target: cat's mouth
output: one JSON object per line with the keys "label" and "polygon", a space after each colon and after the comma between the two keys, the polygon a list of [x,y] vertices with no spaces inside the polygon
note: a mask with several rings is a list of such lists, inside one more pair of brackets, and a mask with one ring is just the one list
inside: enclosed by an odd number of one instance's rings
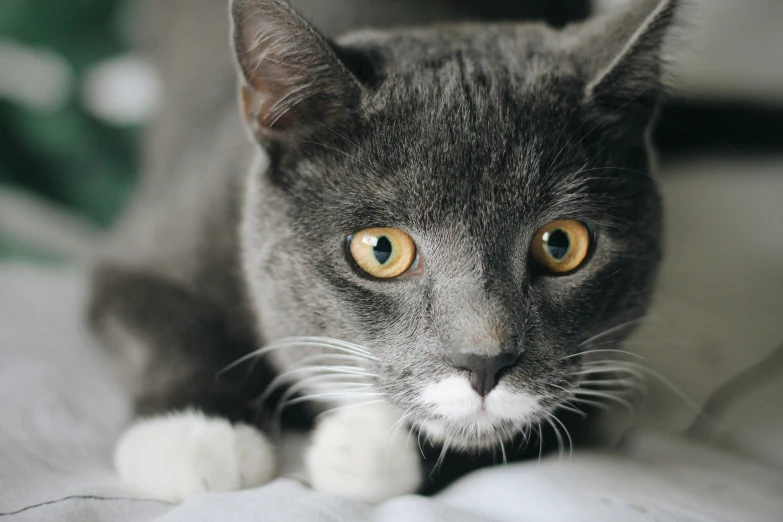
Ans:
{"label": "cat's mouth", "polygon": [[473,390],[468,380],[462,376],[451,376],[426,386],[420,394],[419,403],[424,413],[419,420],[413,420],[412,424],[433,441],[467,449],[496,445],[499,440],[510,440],[526,432],[544,416],[548,409],[543,403],[542,399],[526,392],[509,390],[502,383],[483,397]]}

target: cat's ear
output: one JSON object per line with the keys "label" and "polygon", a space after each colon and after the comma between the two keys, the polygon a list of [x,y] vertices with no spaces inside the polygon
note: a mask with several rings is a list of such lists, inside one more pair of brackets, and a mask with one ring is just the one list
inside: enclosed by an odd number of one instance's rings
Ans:
{"label": "cat's ear", "polygon": [[318,126],[335,126],[348,119],[358,103],[360,93],[359,84],[337,57],[330,43],[313,28],[284,0],[232,0],[233,37],[238,62],[242,75],[242,102],[244,115],[252,131],[261,140],[288,140]]}
{"label": "cat's ear", "polygon": [[629,0],[626,5],[589,22],[584,27],[579,51],[583,63],[587,64],[588,81],[585,93],[587,101],[605,118],[612,120],[625,119],[632,116],[640,119],[640,123],[648,123],[652,118],[663,88],[662,79],[666,41],[674,22],[679,0]]}

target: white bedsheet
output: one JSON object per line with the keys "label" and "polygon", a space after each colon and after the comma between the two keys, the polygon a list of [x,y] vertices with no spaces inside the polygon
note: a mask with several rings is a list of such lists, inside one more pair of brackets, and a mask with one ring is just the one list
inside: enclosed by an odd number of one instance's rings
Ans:
{"label": "white bedsheet", "polygon": [[473,473],[433,499],[409,495],[373,508],[312,491],[299,480],[285,477],[257,490],[199,496],[180,506],[138,498],[115,477],[111,469],[111,448],[128,416],[127,399],[115,384],[79,320],[84,300],[84,282],[81,274],[0,265],[0,522],[38,521],[194,522],[205,521],[420,521],[439,520],[459,522],[500,521],[546,522],[569,521],[783,521],[783,473],[726,453],[673,438],[649,434],[638,437],[626,450],[612,453],[576,453],[571,460],[558,461],[556,457]]}

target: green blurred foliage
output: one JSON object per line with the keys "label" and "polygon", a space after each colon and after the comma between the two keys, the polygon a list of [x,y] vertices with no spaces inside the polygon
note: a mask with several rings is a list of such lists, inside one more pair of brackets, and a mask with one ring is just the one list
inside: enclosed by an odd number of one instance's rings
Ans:
{"label": "green blurred foliage", "polygon": [[56,52],[67,61],[75,73],[77,82],[73,97],[62,110],[55,112],[41,112],[0,100],[0,182],[31,191],[75,212],[97,225],[106,226],[113,220],[129,195],[136,178],[139,130],[134,128],[114,128],[96,119],[87,113],[79,98],[81,79],[89,67],[127,51],[116,22],[120,0],[1,0],[0,5],[0,38],[20,43],[31,48]]}

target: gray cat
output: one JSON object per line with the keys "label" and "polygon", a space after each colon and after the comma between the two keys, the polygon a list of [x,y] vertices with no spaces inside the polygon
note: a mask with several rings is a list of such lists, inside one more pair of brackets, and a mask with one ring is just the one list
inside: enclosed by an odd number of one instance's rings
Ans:
{"label": "gray cat", "polygon": [[599,18],[557,30],[538,24],[456,24],[420,28],[353,32],[333,42],[325,38],[283,0],[233,0],[231,11],[243,117],[253,139],[250,146],[237,117],[235,82],[222,34],[195,15],[207,2],[170,14],[170,31],[204,29],[200,37],[177,42],[202,60],[180,63],[174,50],[160,51],[169,69],[180,71],[167,85],[167,108],[151,136],[146,176],[141,192],[95,271],[91,323],[118,361],[136,397],[137,421],[119,441],[115,461],[122,476],[142,491],[159,498],[179,501],[201,491],[235,489],[263,484],[275,475],[275,452],[267,436],[282,405],[302,405],[300,419],[331,409],[316,425],[305,459],[312,487],[371,502],[410,492],[431,490],[472,467],[548,449],[589,431],[578,414],[620,385],[632,388],[638,372],[599,356],[622,341],[646,310],[661,255],[661,202],[651,172],[650,132],[661,95],[662,44],[673,21],[677,0],[641,0]]}

